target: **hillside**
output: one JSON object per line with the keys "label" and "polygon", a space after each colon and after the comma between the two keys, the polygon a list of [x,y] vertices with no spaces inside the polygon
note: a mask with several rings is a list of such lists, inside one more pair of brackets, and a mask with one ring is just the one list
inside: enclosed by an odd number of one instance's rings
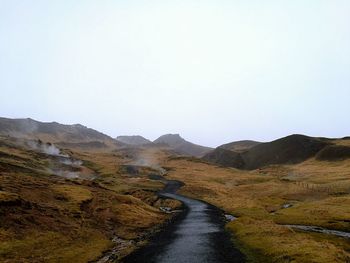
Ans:
{"label": "hillside", "polygon": [[261,142],[254,141],[250,140],[241,140],[243,141],[238,141],[230,143],[225,144],[218,147],[219,148],[232,151],[238,152],[242,152],[247,150],[261,143]]}
{"label": "hillside", "polygon": [[[350,180],[348,174],[350,162],[350,141],[293,135],[271,142],[258,144],[244,152],[234,152],[220,147],[207,153],[203,158],[213,163],[247,170],[218,167],[191,157],[174,157],[170,150],[200,149],[207,148],[187,142],[178,135],[164,135],[148,147],[131,147],[112,138],[112,143],[127,146],[116,149],[108,148],[107,142],[98,139],[89,141],[93,136],[80,137],[86,142],[69,142],[43,143],[34,136],[69,138],[67,130],[59,131],[59,137],[53,133],[45,133],[39,128],[32,132],[22,134],[33,139],[9,137],[12,133],[0,135],[0,214],[2,239],[0,243],[0,262],[32,262],[39,258],[44,262],[55,262],[57,258],[64,262],[120,262],[124,256],[144,245],[149,238],[169,221],[176,211],[183,211],[179,202],[169,199],[160,198],[156,195],[165,185],[158,179],[165,173],[168,180],[178,180],[185,183],[180,193],[215,205],[236,219],[227,223],[226,229],[232,233],[247,253],[260,259],[255,262],[269,262],[259,257],[279,262],[282,257],[290,256],[297,262],[306,262],[310,258],[326,258],[314,262],[347,262],[349,247],[348,240],[326,235],[304,233],[290,229],[288,225],[312,225],[340,231],[349,231]],[[266,165],[283,163],[289,165]],[[12,127],[6,131],[17,130]],[[263,168],[249,171],[255,167]]]}
{"label": "hillside", "polygon": [[323,149],[316,155],[316,159],[322,161],[338,161],[348,159],[350,158],[350,148],[349,146],[339,145],[329,145]]}
{"label": "hillside", "polygon": [[[112,147],[116,146],[116,141],[112,138],[102,133],[79,124],[69,125],[60,124],[56,122],[40,122],[29,118],[25,119],[18,119],[0,118],[0,135],[30,139],[39,139],[46,142],[61,143],[59,142],[72,143],[80,143],[99,142],[100,147],[102,143]],[[93,144],[89,145],[93,147]]]}
{"label": "hillside", "polygon": [[116,139],[116,140],[126,144],[133,145],[139,145],[152,144],[152,141],[149,140],[143,137],[138,135],[133,135],[135,136],[118,136]]}
{"label": "hillside", "polygon": [[307,159],[316,155],[322,149],[330,144],[327,139],[322,139],[310,137],[302,135],[291,135],[271,142],[261,143],[251,148],[244,152],[233,154],[230,151],[224,152],[219,148],[215,149],[214,151],[204,156],[204,160],[214,163],[226,166],[231,166],[237,168],[249,169],[249,170],[263,167],[272,164],[292,164],[299,163]]}
{"label": "hillside", "polygon": [[328,234],[314,233],[293,229],[286,225],[308,225],[349,232],[350,228],[350,179],[349,175],[350,159],[335,162],[322,161],[312,158],[295,165],[274,165],[259,169],[249,171],[219,167],[189,159],[177,159],[173,158],[165,164],[170,168],[167,178],[184,182],[185,186],[181,190],[181,194],[199,199],[215,205],[238,218],[226,224],[226,229],[231,232],[247,254],[251,256],[252,260],[247,262],[315,262],[321,263],[336,262],[349,262],[350,257],[349,250],[350,246],[349,239],[333,236]]}
{"label": "hillside", "polygon": [[256,146],[252,148],[248,151],[242,154],[245,164],[245,169],[254,169],[265,166],[271,164],[291,164],[298,163],[304,161],[309,158],[314,156],[323,148],[329,144],[323,140],[316,138],[306,136],[302,135],[291,135],[284,138],[279,139],[268,143],[263,143]]}
{"label": "hillside", "polygon": [[[107,250],[113,250],[113,257],[118,263],[120,258],[134,250],[157,227],[172,216],[162,211],[158,207],[165,206],[176,207],[180,203],[167,199],[161,199],[156,196],[156,192],[163,188],[163,184],[149,179],[149,175],[159,176],[159,171],[148,167],[139,168],[137,175],[123,169],[125,163],[134,161],[121,152],[84,152],[72,150],[67,151],[56,148],[53,144],[6,136],[0,136],[0,234],[0,262],[96,262],[104,255]],[[138,178],[130,181],[129,177]],[[118,243],[113,241],[117,239]]]}
{"label": "hillside", "polygon": [[221,165],[221,166],[230,167],[234,167],[239,169],[244,167],[245,164],[241,154],[233,151],[228,150],[218,147],[218,148],[206,154],[202,159],[209,162]]}
{"label": "hillside", "polygon": [[184,139],[178,134],[167,134],[160,137],[154,141],[154,143],[159,144],[165,144],[177,152],[184,155],[189,155],[199,157],[201,157],[212,150],[212,148],[207,147],[198,145],[187,141]]}

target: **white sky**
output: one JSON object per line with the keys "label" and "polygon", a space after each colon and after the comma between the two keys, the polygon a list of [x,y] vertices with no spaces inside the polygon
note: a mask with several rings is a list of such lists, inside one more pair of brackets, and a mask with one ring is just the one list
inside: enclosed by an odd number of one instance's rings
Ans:
{"label": "white sky", "polygon": [[121,1],[19,0],[0,0],[0,90],[1,94],[0,115],[6,117],[29,117],[42,121],[56,121],[69,124],[80,123],[113,136],[128,134],[140,134],[152,140],[165,133],[179,133],[188,140],[204,145],[213,146],[240,139],[270,140],[294,133],[302,133],[315,136],[339,137],[350,135],[350,0],[284,0],[269,1],[223,0]]}

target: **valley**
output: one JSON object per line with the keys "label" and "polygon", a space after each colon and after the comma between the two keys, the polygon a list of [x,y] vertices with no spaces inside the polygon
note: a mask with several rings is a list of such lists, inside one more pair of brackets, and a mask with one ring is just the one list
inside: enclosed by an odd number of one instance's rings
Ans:
{"label": "valley", "polygon": [[[212,262],[350,262],[350,244],[348,234],[350,230],[350,161],[349,154],[350,140],[318,138],[296,135],[289,136],[270,143],[246,142],[213,149],[202,148],[187,142],[177,135],[171,137],[170,141],[147,142],[139,137],[132,137],[132,145],[127,137],[120,141],[83,126],[40,123],[32,120],[28,121],[7,119],[0,124],[0,262],[7,262],[141,262],[146,254],[150,262],[171,262],[187,255],[181,262],[193,262],[193,254],[184,251],[191,245],[199,256]],[[173,189],[166,183],[174,181],[182,183]],[[192,155],[179,152],[188,150],[195,151]],[[225,215],[233,216],[231,221],[225,219]],[[156,253],[152,246],[161,247]],[[241,160],[241,166],[237,167],[237,159]],[[188,238],[198,240],[192,244]],[[211,236],[219,233],[219,239]]]}
{"label": "valley", "polygon": [[243,1],[114,1],[82,0],[78,1],[0,0],[0,263],[350,263],[350,126],[348,122],[350,110],[350,1]]}

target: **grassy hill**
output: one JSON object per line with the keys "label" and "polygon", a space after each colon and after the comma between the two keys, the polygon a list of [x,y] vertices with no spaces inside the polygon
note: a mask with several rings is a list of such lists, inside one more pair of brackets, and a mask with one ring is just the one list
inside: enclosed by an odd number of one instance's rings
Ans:
{"label": "grassy hill", "polygon": [[315,156],[318,152],[329,144],[329,143],[323,140],[316,138],[306,136],[302,135],[291,135],[284,138],[279,139],[268,143],[263,143],[256,146],[243,153],[242,154],[245,164],[245,169],[254,169],[268,165],[273,164],[290,164],[299,163],[311,157]]}
{"label": "grassy hill", "polygon": [[218,147],[219,148],[232,151],[239,152],[243,152],[261,143],[261,142],[254,141],[250,140],[241,140],[243,141],[238,141],[230,143],[225,144]]}
{"label": "grassy hill", "polygon": [[315,138],[302,135],[292,135],[270,142],[264,143],[260,143],[244,151],[238,152],[224,150],[220,147],[209,153],[204,156],[204,160],[218,164],[237,168],[250,169],[254,169],[273,164],[292,164],[299,163],[307,159],[316,155],[321,150],[332,143],[332,140],[321,138]]}
{"label": "grassy hill", "polygon": [[349,146],[339,145],[329,145],[316,154],[316,158],[317,160],[328,161],[339,161],[344,160],[350,158],[350,148]]}
{"label": "grassy hill", "polygon": [[[321,161],[312,157],[304,161],[296,164],[276,164],[253,170],[245,170],[220,167],[188,158],[173,158],[166,163],[170,171],[167,178],[183,181],[186,185],[180,189],[180,193],[197,199],[204,200],[221,208],[227,213],[236,216],[237,219],[227,224],[227,229],[233,233],[235,243],[244,251],[248,258],[248,262],[306,262],[323,263],[334,262],[341,263],[350,261],[350,244],[348,239],[337,237],[331,235],[301,231],[290,228],[285,225],[310,225],[343,231],[350,232],[350,175],[350,158],[331,161]],[[302,148],[313,141],[306,140],[305,144],[299,145],[296,149]],[[333,144],[346,144],[350,142],[334,140]],[[297,143],[304,142],[304,138],[297,138]],[[285,147],[284,140],[277,142]],[[278,145],[271,148],[280,149]],[[319,141],[315,140],[317,146]]]}
{"label": "grassy hill", "polygon": [[202,159],[209,162],[221,165],[221,166],[230,167],[234,167],[239,169],[243,169],[245,165],[245,163],[240,153],[224,149],[220,147],[206,154]]}
{"label": "grassy hill", "polygon": [[159,171],[146,167],[139,170],[137,175],[130,174],[123,168],[125,164],[133,161],[127,154],[111,152],[89,152],[77,150],[63,150],[55,152],[45,152],[42,147],[32,148],[30,143],[38,141],[0,135],[0,262],[91,262],[97,260],[107,250],[113,249],[115,259],[120,258],[137,248],[149,234],[171,217],[160,211],[158,206],[178,206],[173,201],[160,199],[156,196],[156,192],[162,188],[164,184],[149,179],[150,174],[155,175]]}

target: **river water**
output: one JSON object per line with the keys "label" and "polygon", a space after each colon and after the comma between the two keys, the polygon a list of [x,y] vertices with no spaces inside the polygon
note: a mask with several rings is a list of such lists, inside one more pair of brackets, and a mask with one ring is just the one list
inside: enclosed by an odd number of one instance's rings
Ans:
{"label": "river water", "polygon": [[123,262],[128,263],[132,262],[177,263],[194,263],[198,262],[203,263],[236,262],[245,262],[244,255],[232,244],[230,234],[224,229],[225,221],[222,212],[217,208],[206,203],[176,194],[176,190],[182,185],[178,182],[174,181],[168,181],[167,185],[159,195],[164,197],[171,198],[181,201],[185,207],[184,211],[179,215],[176,220],[153,238],[149,244],[128,256]]}

